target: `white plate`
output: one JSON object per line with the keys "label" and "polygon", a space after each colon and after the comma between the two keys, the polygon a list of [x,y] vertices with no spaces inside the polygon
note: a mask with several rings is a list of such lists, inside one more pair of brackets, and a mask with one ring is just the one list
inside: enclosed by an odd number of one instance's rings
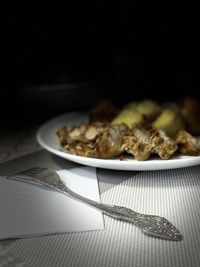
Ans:
{"label": "white plate", "polygon": [[54,118],[43,125],[39,130],[37,134],[37,139],[39,143],[43,148],[56,155],[71,161],[85,165],[95,167],[108,169],[119,170],[152,170],[169,169],[186,167],[200,164],[200,156],[186,156],[178,155],[168,160],[163,160],[157,157],[144,161],[136,161],[130,157],[126,158],[122,161],[118,159],[101,159],[91,158],[73,155],[62,151],[58,138],[55,133],[58,128],[68,125],[78,125],[83,122],[87,122],[88,118],[87,115],[79,112],[71,112]]}

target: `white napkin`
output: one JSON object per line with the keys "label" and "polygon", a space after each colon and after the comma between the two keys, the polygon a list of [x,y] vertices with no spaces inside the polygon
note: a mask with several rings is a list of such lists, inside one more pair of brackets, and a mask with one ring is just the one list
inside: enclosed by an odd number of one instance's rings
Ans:
{"label": "white napkin", "polygon": [[[0,239],[27,237],[34,235],[41,235],[58,233],[73,232],[96,230],[104,230],[104,225],[102,215],[99,211],[73,199],[53,190],[39,186],[28,184],[21,182],[12,180],[8,180],[4,177],[0,177]],[[96,173],[96,169],[88,167],[77,167],[66,170],[57,171],[61,178],[66,184],[71,189],[77,193],[93,200],[100,201]]]}

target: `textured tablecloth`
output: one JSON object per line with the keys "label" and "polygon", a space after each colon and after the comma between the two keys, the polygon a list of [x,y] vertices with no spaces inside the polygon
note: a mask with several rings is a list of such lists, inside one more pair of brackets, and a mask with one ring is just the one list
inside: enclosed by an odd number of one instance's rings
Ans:
{"label": "textured tablecloth", "polygon": [[[193,266],[200,266],[200,166],[171,170],[142,172],[134,171],[127,172],[97,169],[101,200],[106,203],[121,205],[128,207],[137,211],[151,214],[155,214],[163,216],[170,220],[180,231],[185,238],[180,242],[174,242],[146,236],[135,227],[128,223],[118,221],[107,216],[104,216],[105,222],[105,231],[96,231],[77,233],[73,233],[0,242],[0,266],[38,266],[36,267],[88,266],[174,266],[188,267]],[[15,161],[8,163],[13,172],[19,166],[26,162],[26,167],[32,166],[42,162],[44,166],[50,166],[55,168],[57,166],[64,167],[65,162],[53,156],[46,152],[41,151]],[[1,175],[5,174],[5,164],[0,165]]]}

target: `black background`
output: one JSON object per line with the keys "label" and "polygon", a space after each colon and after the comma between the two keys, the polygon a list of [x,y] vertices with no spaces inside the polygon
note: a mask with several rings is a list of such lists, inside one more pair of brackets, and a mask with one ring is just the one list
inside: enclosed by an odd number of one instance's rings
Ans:
{"label": "black background", "polygon": [[[199,89],[200,85],[199,74],[199,23],[186,18],[174,23],[169,20],[153,22],[149,19],[136,20],[132,9],[124,7],[115,12],[106,11],[105,7],[97,7],[92,10],[72,11],[68,9],[61,13],[52,14],[44,13],[32,13],[24,12],[11,14],[5,12],[3,20],[3,27],[1,32],[2,48],[1,66],[2,72],[1,99],[1,120],[11,123],[30,123],[70,109],[88,108],[97,97],[110,97],[119,103],[137,99],[150,98],[160,101],[167,101],[176,100],[188,95],[200,96]],[[75,89],[59,91],[59,88],[52,90],[52,85],[60,85],[62,84],[75,84]],[[45,93],[42,89],[41,85],[47,85]],[[84,84],[90,83],[89,89]],[[68,94],[76,94],[70,98]]]}

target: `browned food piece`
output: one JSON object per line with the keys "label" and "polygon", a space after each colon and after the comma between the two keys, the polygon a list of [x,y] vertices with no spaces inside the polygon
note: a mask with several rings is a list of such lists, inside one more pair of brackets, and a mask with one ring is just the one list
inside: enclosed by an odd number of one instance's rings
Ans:
{"label": "browned food piece", "polygon": [[157,154],[163,159],[168,159],[176,152],[177,148],[175,141],[168,137],[164,132],[160,130],[154,129],[149,130],[144,128],[138,127],[134,127],[134,128],[130,130],[126,136],[124,137],[124,141],[123,145],[125,150],[128,153],[132,154],[136,160],[147,160],[150,156],[152,154]]}
{"label": "browned food piece", "polygon": [[95,142],[93,141],[96,139],[97,135],[104,131],[105,127],[105,124],[101,123],[89,124],[85,123],[77,127],[64,127],[59,129],[56,133],[59,139],[62,146],[69,152],[80,156],[91,157],[98,157],[97,151],[97,146]]}
{"label": "browned food piece", "polygon": [[78,127],[63,127],[57,131],[57,135],[59,138],[62,146],[69,152],[80,156],[100,158],[112,158],[119,155],[123,152],[122,147],[121,149],[122,138],[127,130],[127,126],[123,125],[116,126],[102,123],[95,123],[91,124],[83,124]]}
{"label": "browned food piece", "polygon": [[96,142],[98,149],[98,157],[101,158],[112,158],[117,156],[121,154],[124,150],[122,146],[123,138],[128,129],[128,127],[124,124],[120,124],[122,125],[111,125],[107,126],[103,132],[97,137]]}
{"label": "browned food piece", "polygon": [[200,155],[200,145],[197,139],[195,138],[190,134],[186,131],[185,130],[181,130],[177,132],[176,139],[175,138],[177,145],[178,143],[178,152],[179,152],[184,155],[186,155],[195,156]]}
{"label": "browned food piece", "polygon": [[111,100],[107,99],[105,100],[99,101],[98,103],[94,105],[94,107],[90,110],[89,115],[89,121],[92,122],[109,122],[117,115],[119,111],[118,110],[113,104]]}
{"label": "browned food piece", "polygon": [[128,131],[128,133],[124,136],[123,141],[122,148],[128,153],[133,155],[134,157],[134,159],[141,161],[147,160],[150,156],[152,151],[152,148],[150,142],[150,132],[144,128],[136,127]]}
{"label": "browned food piece", "polygon": [[171,138],[166,135],[164,131],[156,129],[152,129],[151,131],[150,129],[150,142],[152,146],[153,150],[153,153],[155,153],[159,155],[162,159],[168,159],[176,152],[178,148],[176,142]]}
{"label": "browned food piece", "polygon": [[75,155],[86,157],[98,158],[98,155],[96,151],[97,147],[95,143],[89,142],[79,142],[75,141],[68,144],[64,146],[65,150]]}
{"label": "browned food piece", "polygon": [[200,101],[197,99],[193,97],[187,97],[180,102],[180,110],[184,119],[186,126],[186,130],[190,133],[194,135],[200,135]]}
{"label": "browned food piece", "polygon": [[68,136],[70,129],[69,127],[63,127],[61,128],[56,131],[56,135],[58,136],[60,143],[62,146],[66,145],[68,142]]}
{"label": "browned food piece", "polygon": [[105,128],[105,124],[103,123],[95,123],[91,124],[87,123],[85,123],[78,126],[73,126],[63,127],[57,130],[56,134],[57,134],[62,145],[65,145],[71,142],[72,141],[82,141],[86,142],[89,141],[94,140],[99,133],[103,132]]}

